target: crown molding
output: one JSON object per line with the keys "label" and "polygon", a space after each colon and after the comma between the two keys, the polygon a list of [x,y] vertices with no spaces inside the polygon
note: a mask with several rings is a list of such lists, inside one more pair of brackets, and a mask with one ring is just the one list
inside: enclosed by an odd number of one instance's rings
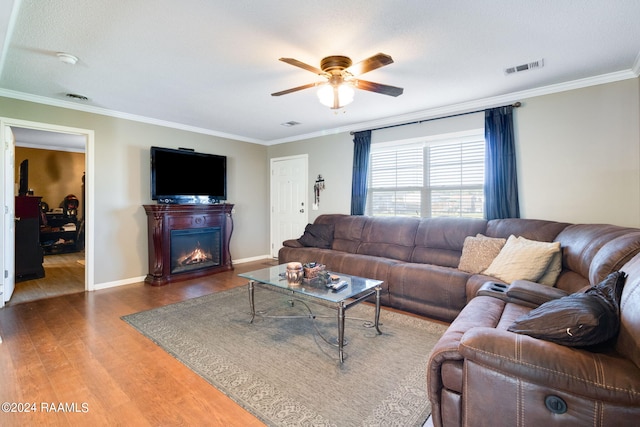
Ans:
{"label": "crown molding", "polygon": [[636,77],[640,76],[640,52],[639,52],[635,60],[631,69],[631,70],[635,75]]}
{"label": "crown molding", "polygon": [[[441,117],[458,114],[462,114],[482,109],[492,108],[497,106],[509,104],[529,98],[557,93],[630,79],[638,77],[639,73],[631,70],[617,72],[550,85],[532,89],[450,105],[372,121],[359,123],[348,127],[335,128],[318,132],[295,136],[289,138],[270,141],[269,145],[296,141],[324,136],[344,132],[353,132],[403,124],[423,120],[435,119]],[[639,67],[640,55],[635,64]]]}
{"label": "crown molding", "polygon": [[0,96],[52,106],[123,119],[144,123],[187,131],[240,141],[259,144],[264,144],[264,141],[246,137],[188,125],[131,114],[89,105],[84,105],[73,102],[51,98],[10,90],[0,88]]}
{"label": "crown molding", "polygon": [[0,88],[0,96],[53,106],[97,114],[134,121],[208,135],[267,146],[299,141],[346,132],[352,132],[402,124],[416,121],[432,119],[453,114],[462,114],[472,111],[494,107],[511,103],[525,99],[629,79],[636,78],[640,75],[640,53],[635,61],[632,69],[545,86],[537,88],[440,107],[382,119],[359,123],[348,126],[333,128],[311,133],[297,135],[285,138],[266,141],[182,124],[86,105],[81,105],[73,102],[24,93]]}

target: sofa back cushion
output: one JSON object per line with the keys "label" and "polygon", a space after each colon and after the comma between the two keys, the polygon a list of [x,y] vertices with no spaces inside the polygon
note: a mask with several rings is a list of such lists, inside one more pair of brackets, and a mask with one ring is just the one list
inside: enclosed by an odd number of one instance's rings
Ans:
{"label": "sofa back cushion", "polygon": [[350,217],[350,215],[344,214],[323,214],[319,216],[314,220],[314,224],[324,224],[335,225],[337,222]]}
{"label": "sofa back cushion", "polygon": [[620,330],[616,344],[616,351],[625,357],[631,359],[638,368],[640,368],[640,255],[636,255],[627,263],[621,268],[628,276],[622,292],[620,303]]}
{"label": "sofa back cushion", "polygon": [[466,237],[485,233],[486,229],[487,221],[483,219],[459,218],[425,218],[420,221],[415,238],[415,247],[411,257],[411,262],[437,265],[456,268],[458,267],[464,243]]}
{"label": "sofa back cushion", "polygon": [[591,283],[598,283],[610,273],[618,270],[631,259],[640,252],[640,230],[636,230],[619,236],[604,244],[594,257],[589,268],[589,276]]}
{"label": "sofa back cushion", "polygon": [[640,250],[640,235],[637,234],[640,230],[631,228],[605,224],[576,224],[567,226],[555,239],[561,244],[563,256],[563,271],[558,279],[556,286],[571,293],[576,291],[585,286],[592,286],[597,284],[609,274],[617,269]]}
{"label": "sofa back cushion", "polygon": [[356,253],[361,243],[363,230],[368,218],[364,216],[356,216],[344,215],[337,219],[337,220],[334,224],[334,238],[332,246],[332,249],[345,252]]}
{"label": "sofa back cushion", "polygon": [[570,224],[552,221],[530,219],[508,218],[506,219],[496,219],[488,221],[487,228],[485,235],[489,237],[509,238],[510,235],[521,236],[527,239],[544,242],[553,242],[557,235]]}
{"label": "sofa back cushion", "polygon": [[405,261],[409,261],[413,251],[416,232],[421,220],[417,218],[395,217],[368,217],[361,234],[362,240],[357,250],[357,254],[362,254],[382,257]]}

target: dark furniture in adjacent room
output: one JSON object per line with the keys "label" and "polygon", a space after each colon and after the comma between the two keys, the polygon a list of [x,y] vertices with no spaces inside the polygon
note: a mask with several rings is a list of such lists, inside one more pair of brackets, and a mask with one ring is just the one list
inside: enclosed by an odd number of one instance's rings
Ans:
{"label": "dark furniture in adjacent room", "polygon": [[43,252],[41,247],[39,238],[40,224],[40,205],[41,197],[29,196],[15,196],[15,269],[16,281],[26,280],[36,278],[41,278],[45,276],[43,264]]}
{"label": "dark furniture in adjacent room", "polygon": [[53,254],[75,252],[83,248],[81,232],[81,221],[78,220],[78,214],[79,200],[73,195],[67,195],[61,204],[61,211],[49,212],[45,212],[45,220],[40,230],[40,243],[45,254]]}

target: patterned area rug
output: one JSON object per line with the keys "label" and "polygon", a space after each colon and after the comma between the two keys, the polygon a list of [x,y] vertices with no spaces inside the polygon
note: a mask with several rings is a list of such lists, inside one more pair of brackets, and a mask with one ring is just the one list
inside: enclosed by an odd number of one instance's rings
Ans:
{"label": "patterned area rug", "polygon": [[[258,317],[251,325],[247,288],[241,287],[126,316],[124,320],[269,426],[422,426],[430,413],[426,381],[426,368],[429,354],[446,327],[439,324],[382,309],[380,321],[383,335],[376,334],[374,329],[365,327],[363,322],[373,320],[374,306],[361,303],[347,310],[345,360],[342,365],[338,360],[338,350],[331,343],[337,332],[337,316],[335,310],[291,300],[288,296],[262,289],[255,290],[256,309],[272,317]],[[309,310],[313,311],[314,319],[309,316]],[[290,314],[299,318],[286,318]]]}

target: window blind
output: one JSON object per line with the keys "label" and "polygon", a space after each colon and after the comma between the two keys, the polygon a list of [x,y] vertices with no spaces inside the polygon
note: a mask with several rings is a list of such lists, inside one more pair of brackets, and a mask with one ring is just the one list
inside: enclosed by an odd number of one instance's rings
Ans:
{"label": "window blind", "polygon": [[367,210],[367,214],[382,216],[402,216],[435,217],[446,216],[483,217],[484,198],[483,193],[484,171],[484,141],[482,135],[474,139],[454,142],[428,144],[422,143],[394,148],[377,149],[372,145]]}

